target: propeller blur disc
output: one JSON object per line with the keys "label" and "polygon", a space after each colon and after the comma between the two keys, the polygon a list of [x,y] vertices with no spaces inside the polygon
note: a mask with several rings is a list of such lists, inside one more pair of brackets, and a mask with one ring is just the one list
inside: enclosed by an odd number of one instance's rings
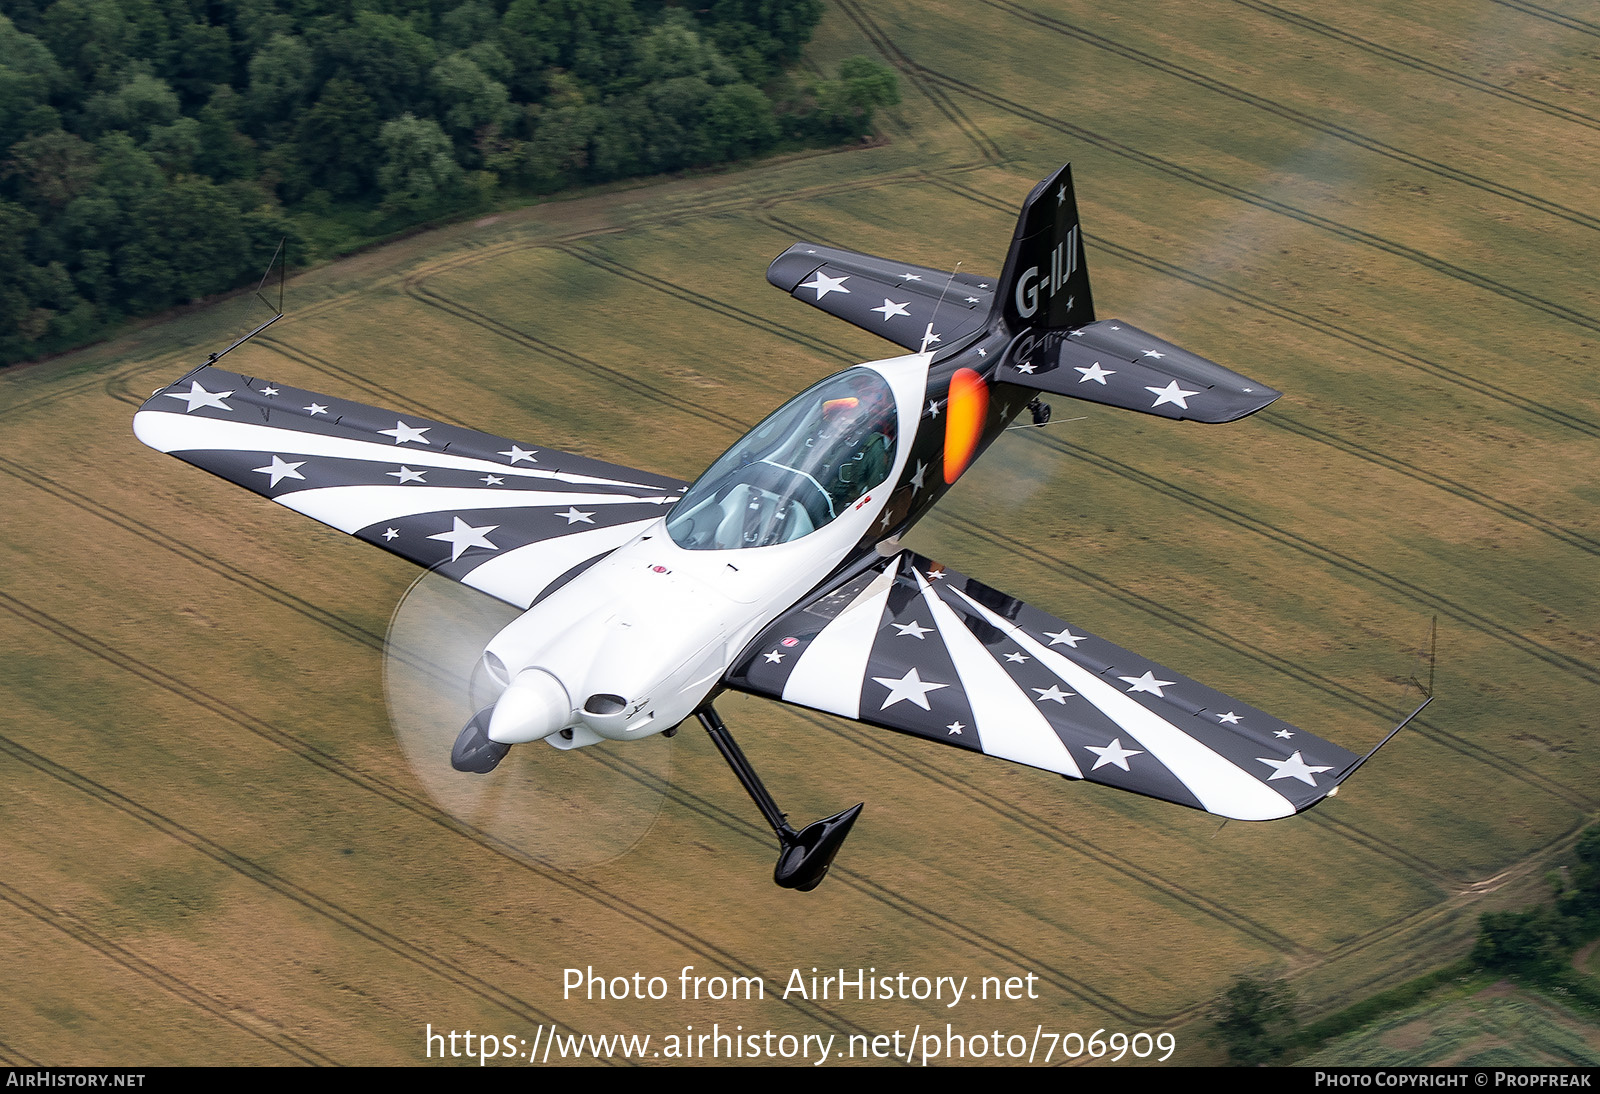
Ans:
{"label": "propeller blur disc", "polygon": [[564,751],[539,742],[514,746],[494,771],[483,775],[455,771],[450,762],[451,745],[474,712],[495,702],[501,689],[482,667],[481,652],[493,636],[519,614],[517,609],[439,575],[426,573],[415,581],[392,614],[385,647],[385,693],[391,722],[405,758],[430,798],[447,813],[546,865],[568,870],[597,865],[621,856],[642,841],[659,814],[670,777],[671,739],[658,735],[626,744],[610,742]]}

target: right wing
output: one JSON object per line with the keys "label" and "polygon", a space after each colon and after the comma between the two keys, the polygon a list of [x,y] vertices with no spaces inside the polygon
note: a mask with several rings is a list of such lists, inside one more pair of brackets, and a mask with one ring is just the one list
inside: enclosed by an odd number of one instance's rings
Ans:
{"label": "right wing", "polygon": [[1263,820],[1294,814],[1319,802],[1360,764],[1360,757],[1251,707],[911,552],[890,556],[777,618],[735,661],[724,680],[729,687],[1237,819]]}
{"label": "right wing", "polygon": [[657,520],[687,487],[679,481],[549,449],[526,447],[500,437],[204,366],[151,396],[134,416],[134,430],[140,441],[331,526],[523,609]]}
{"label": "right wing", "polygon": [[769,282],[802,301],[914,352],[950,345],[982,327],[989,318],[997,279],[973,274],[941,271],[818,244],[796,243],[773,261],[767,275]]}

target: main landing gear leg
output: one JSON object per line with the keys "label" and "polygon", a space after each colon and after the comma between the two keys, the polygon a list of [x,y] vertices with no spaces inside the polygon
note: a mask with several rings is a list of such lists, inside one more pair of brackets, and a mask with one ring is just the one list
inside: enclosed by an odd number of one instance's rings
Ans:
{"label": "main landing gear leg", "polygon": [[820,884],[863,807],[864,802],[835,815],[813,823],[798,832],[793,829],[713,708],[708,704],[695,714],[751,798],[760,810],[780,842],[780,852],[774,871],[774,880],[780,887],[809,891]]}

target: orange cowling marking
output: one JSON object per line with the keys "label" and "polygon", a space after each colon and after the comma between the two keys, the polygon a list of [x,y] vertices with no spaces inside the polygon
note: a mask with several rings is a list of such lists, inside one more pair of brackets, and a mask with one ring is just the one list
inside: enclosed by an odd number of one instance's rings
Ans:
{"label": "orange cowling marking", "polygon": [[946,431],[944,451],[944,479],[947,484],[953,483],[965,470],[974,456],[985,424],[988,402],[987,386],[981,376],[970,368],[957,369],[951,381],[946,416]]}

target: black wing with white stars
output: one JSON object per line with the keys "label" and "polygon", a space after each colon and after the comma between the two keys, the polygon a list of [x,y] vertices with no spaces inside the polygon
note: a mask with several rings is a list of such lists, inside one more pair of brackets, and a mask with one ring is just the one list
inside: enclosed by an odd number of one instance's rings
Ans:
{"label": "black wing with white stars", "polygon": [[781,615],[737,659],[725,679],[730,687],[1238,819],[1266,820],[1302,811],[1324,798],[1359,759],[1356,755],[1129,652],[913,553],[901,551],[821,597]]}
{"label": "black wing with white stars", "polygon": [[134,430],[142,442],[400,556],[522,608],[568,577],[632,538],[664,513],[686,487],[679,481],[412,416],[206,367],[150,397],[135,416]]}
{"label": "black wing with white stars", "polygon": [[768,281],[802,301],[916,353],[950,346],[983,327],[991,313],[996,279],[962,272],[950,273],[817,244],[797,243],[776,258],[768,269]]}

